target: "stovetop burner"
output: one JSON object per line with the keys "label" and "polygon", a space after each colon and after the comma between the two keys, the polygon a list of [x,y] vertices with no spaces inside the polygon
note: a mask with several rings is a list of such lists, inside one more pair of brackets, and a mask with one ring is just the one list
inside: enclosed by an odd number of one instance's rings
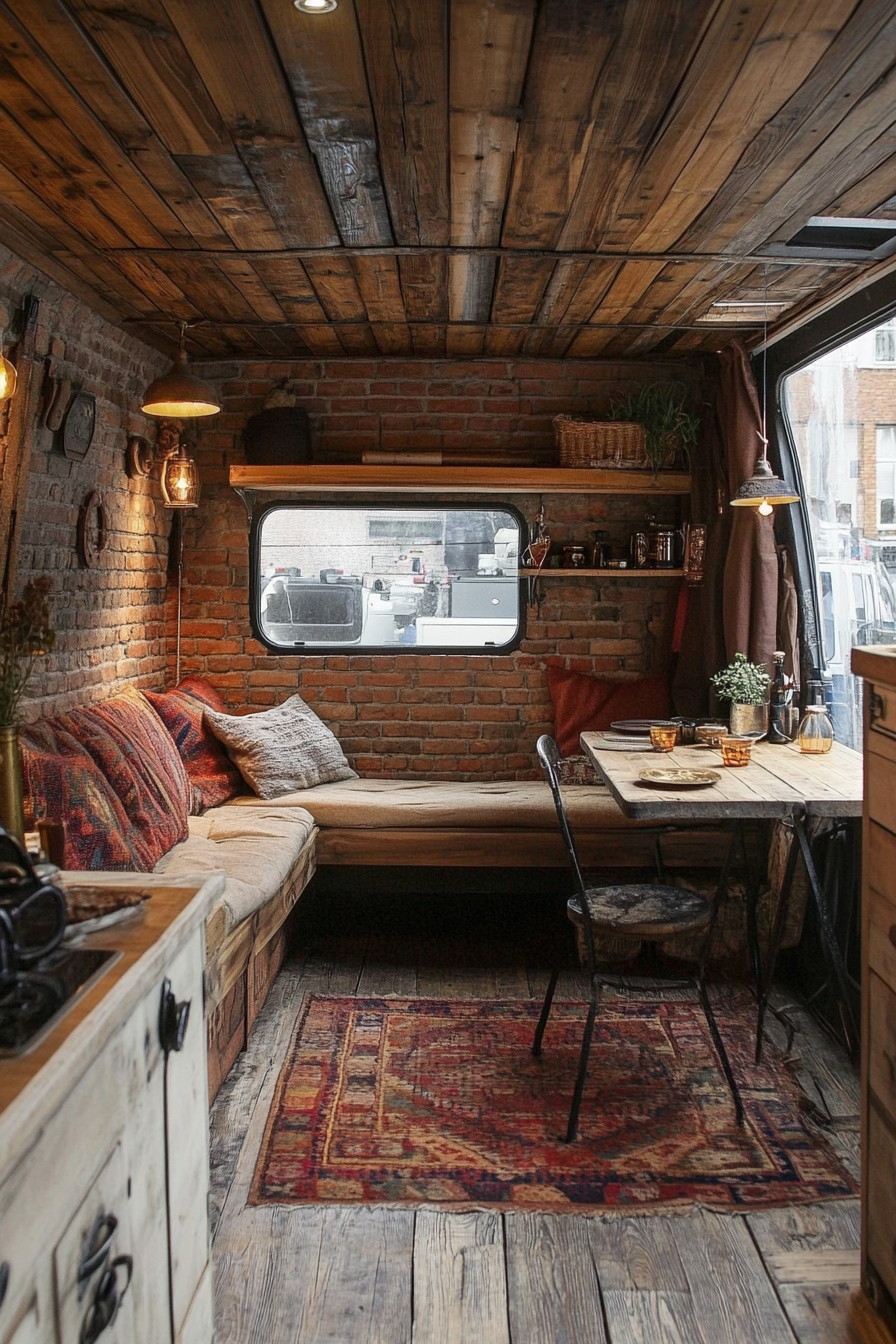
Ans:
{"label": "stovetop burner", "polygon": [[0,975],[0,1056],[21,1055],[34,1047],[43,1036],[119,953],[103,950],[67,949],[63,947],[53,952],[32,967]]}

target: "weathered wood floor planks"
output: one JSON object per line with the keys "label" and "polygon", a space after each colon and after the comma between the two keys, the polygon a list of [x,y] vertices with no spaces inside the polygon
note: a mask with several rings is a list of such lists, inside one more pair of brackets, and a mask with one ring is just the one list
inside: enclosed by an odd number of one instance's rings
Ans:
{"label": "weathered wood floor planks", "polygon": [[[858,1201],[728,1216],[700,1210],[642,1217],[440,1212],[362,1207],[247,1207],[246,1200],[272,1091],[306,992],[496,997],[541,995],[545,977],[530,968],[482,964],[471,966],[457,943],[377,936],[324,945],[286,965],[239,1061],[211,1113],[218,1344],[887,1344],[889,1338],[857,1292],[859,1267]],[[831,1117],[831,1138],[846,1164],[856,1171],[855,1126],[859,1086],[849,1063],[803,1011],[791,1009],[804,1083]],[[573,971],[558,992],[576,995],[584,988]]]}

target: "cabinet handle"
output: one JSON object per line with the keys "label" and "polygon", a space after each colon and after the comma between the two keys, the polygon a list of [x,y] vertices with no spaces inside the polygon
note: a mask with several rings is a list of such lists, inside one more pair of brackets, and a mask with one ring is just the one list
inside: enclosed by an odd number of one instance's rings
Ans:
{"label": "cabinet handle", "polygon": [[77,1278],[80,1291],[79,1297],[84,1295],[88,1281],[104,1264],[108,1256],[118,1224],[117,1219],[113,1214],[100,1214],[89,1237],[87,1246],[78,1267]]}
{"label": "cabinet handle", "polygon": [[189,1019],[190,1000],[177,1001],[171,987],[170,981],[166,978],[162,985],[159,1021],[159,1034],[161,1046],[165,1055],[175,1052],[179,1052],[182,1048]]}
{"label": "cabinet handle", "polygon": [[886,707],[883,697],[877,691],[872,691],[870,696],[869,707],[870,721],[873,723],[885,717]]}
{"label": "cabinet handle", "polygon": [[[115,1258],[104,1272],[97,1287],[94,1299],[83,1321],[79,1337],[79,1344],[93,1344],[107,1328],[113,1324],[123,1299],[130,1285],[133,1271],[133,1258],[128,1255],[122,1255]],[[126,1279],[123,1287],[119,1287],[118,1278],[118,1270],[126,1271]]]}
{"label": "cabinet handle", "polygon": [[894,947],[896,947],[896,922],[889,927],[888,936],[889,940]]}

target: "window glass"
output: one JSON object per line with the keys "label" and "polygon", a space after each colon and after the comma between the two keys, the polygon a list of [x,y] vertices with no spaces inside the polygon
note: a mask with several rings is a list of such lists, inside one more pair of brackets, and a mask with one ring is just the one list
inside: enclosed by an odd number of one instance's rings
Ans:
{"label": "window glass", "polygon": [[283,504],[267,508],[253,525],[252,617],[256,632],[267,646],[280,650],[374,647],[395,651],[419,649],[508,649],[516,646],[523,631],[518,566],[525,524],[512,508],[404,506],[391,508],[351,505],[338,507]]}
{"label": "window glass", "polygon": [[881,527],[896,527],[896,425],[880,425],[876,426],[875,442],[876,488],[878,522]]}
{"label": "window glass", "polygon": [[827,661],[833,660],[836,653],[836,629],[831,571],[821,570],[820,576],[822,599],[823,631],[824,655]]}
{"label": "window glass", "polygon": [[896,363],[896,326],[891,322],[874,331],[874,351],[875,361],[879,363]]}
{"label": "window glass", "polygon": [[820,587],[823,656],[832,685],[832,715],[837,739],[855,747],[861,747],[861,687],[849,668],[850,649],[855,645],[893,642],[896,605],[890,573],[896,566],[896,424],[886,422],[896,404],[896,323],[890,322],[829,352],[783,381],[783,404],[799,457],[803,481],[802,496],[808,512]]}

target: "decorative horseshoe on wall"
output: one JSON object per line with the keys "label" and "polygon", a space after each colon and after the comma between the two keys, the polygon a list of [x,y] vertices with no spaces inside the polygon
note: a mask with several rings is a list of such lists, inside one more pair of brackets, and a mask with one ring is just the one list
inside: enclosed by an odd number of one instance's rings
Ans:
{"label": "decorative horseshoe on wall", "polygon": [[88,496],[79,514],[77,533],[79,556],[83,565],[89,569],[97,566],[101,552],[106,548],[108,536],[107,516],[102,496],[99,492],[93,490]]}

